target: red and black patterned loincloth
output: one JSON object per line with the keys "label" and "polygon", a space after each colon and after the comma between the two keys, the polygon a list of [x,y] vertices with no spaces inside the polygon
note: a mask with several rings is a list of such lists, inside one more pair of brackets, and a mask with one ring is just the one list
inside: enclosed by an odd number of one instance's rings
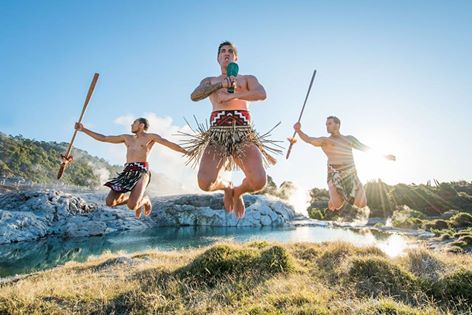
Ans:
{"label": "red and black patterned loincloth", "polygon": [[151,174],[147,162],[132,162],[130,163],[126,163],[124,169],[121,173],[117,174],[118,176],[105,183],[104,185],[112,189],[113,191],[121,193],[125,193],[133,190],[137,183],[144,174],[149,174],[149,179],[147,185],[149,185],[151,178]]}
{"label": "red and black patterned loincloth", "polygon": [[251,121],[251,117],[249,111],[245,110],[223,110],[221,111],[212,111],[210,118],[210,126],[232,126],[234,125],[239,126],[249,126]]}
{"label": "red and black patterned loincloth", "polygon": [[225,164],[226,170],[234,170],[238,168],[234,160],[235,158],[244,159],[244,147],[251,143],[256,145],[262,154],[265,166],[276,164],[276,161],[268,152],[280,155],[282,147],[277,144],[278,141],[269,140],[270,132],[277,127],[280,123],[263,135],[259,135],[252,126],[250,113],[246,110],[221,110],[212,112],[210,118],[210,126],[202,124],[197,122],[197,130],[192,129],[193,134],[185,133],[180,133],[187,137],[181,145],[188,151],[188,164],[195,166],[198,164],[205,150],[209,146],[214,146],[220,158],[221,162]]}
{"label": "red and black patterned loincloth", "polygon": [[354,164],[342,165],[328,164],[328,176],[327,180],[329,184],[330,180],[334,185],[337,191],[343,198],[347,203],[353,204],[358,190],[362,185],[357,175],[357,172]]}

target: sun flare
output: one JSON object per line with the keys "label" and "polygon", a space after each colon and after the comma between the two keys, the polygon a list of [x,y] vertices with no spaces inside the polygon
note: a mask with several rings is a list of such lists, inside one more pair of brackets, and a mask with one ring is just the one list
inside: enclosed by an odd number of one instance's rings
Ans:
{"label": "sun flare", "polygon": [[[388,136],[377,136],[374,138],[365,139],[367,144],[374,149],[368,152],[363,152],[355,151],[355,159],[359,176],[363,182],[380,179],[385,182],[393,184],[395,183],[402,182],[406,168],[404,163],[405,159],[403,146],[394,140],[398,140]],[[392,154],[396,156],[396,161],[387,160],[384,156],[387,154]]]}

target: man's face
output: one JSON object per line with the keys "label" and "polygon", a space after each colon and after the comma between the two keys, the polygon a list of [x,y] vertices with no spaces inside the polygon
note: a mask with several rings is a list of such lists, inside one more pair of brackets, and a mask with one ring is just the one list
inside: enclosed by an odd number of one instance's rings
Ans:
{"label": "man's face", "polygon": [[335,123],[335,121],[334,120],[330,118],[331,119],[327,119],[326,124],[326,128],[328,133],[332,134],[334,132],[339,131],[339,124]]}
{"label": "man's face", "polygon": [[233,47],[229,45],[225,45],[220,48],[220,49],[217,60],[218,60],[218,62],[222,67],[226,67],[229,63],[238,61],[237,60],[237,55],[236,55]]}
{"label": "man's face", "polygon": [[142,131],[144,127],[144,124],[141,123],[137,120],[135,120],[131,125],[131,132],[133,133],[137,133],[138,131]]}

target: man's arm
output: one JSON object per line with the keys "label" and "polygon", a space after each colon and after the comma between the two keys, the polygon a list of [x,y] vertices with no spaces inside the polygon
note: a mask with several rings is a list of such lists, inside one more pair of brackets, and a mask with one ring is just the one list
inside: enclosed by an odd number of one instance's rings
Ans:
{"label": "man's arm", "polygon": [[353,136],[347,136],[353,148],[362,151],[367,152],[371,150],[371,148],[366,145],[362,143],[356,138]]}
{"label": "man's arm", "polygon": [[[347,137],[351,143],[352,147],[355,149],[366,152],[374,152],[375,154],[375,151],[368,146],[362,143],[356,138],[353,136],[347,136]],[[396,161],[396,157],[395,156],[391,154],[385,155],[377,153],[379,155],[388,160]]]}
{"label": "man's arm", "polygon": [[92,131],[86,128],[80,123],[75,123],[75,128],[76,130],[84,132],[84,133],[98,141],[112,143],[124,143],[126,135],[110,136],[106,136]]}
{"label": "man's arm", "polygon": [[[258,81],[256,77],[251,75],[247,75],[247,91],[236,91],[233,93],[225,93],[219,96],[219,101],[222,103],[227,102],[233,99],[239,99],[249,101],[257,101],[266,99],[266,93],[264,88]],[[235,81],[235,77],[230,77],[230,81],[233,82]]]}
{"label": "man's arm", "polygon": [[296,132],[300,137],[302,140],[314,146],[319,147],[323,146],[326,142],[326,138],[324,137],[315,138],[317,137],[311,137],[304,133],[301,129],[301,125],[298,121],[294,126],[294,128]]}
{"label": "man's arm", "polygon": [[219,82],[212,84],[211,81],[212,77],[208,77],[204,79],[203,79],[198,87],[192,92],[191,97],[192,101],[199,101],[206,98],[214,92],[222,88],[228,88],[231,82],[228,78],[227,80],[226,78]]}
{"label": "man's arm", "polygon": [[152,136],[152,140],[155,142],[165,146],[175,151],[185,154],[187,154],[187,151],[179,145],[175,143],[163,138],[160,136],[156,134],[151,134]]}
{"label": "man's arm", "polygon": [[235,92],[235,98],[236,98],[248,101],[254,101],[265,100],[266,98],[266,92],[264,88],[258,81],[256,77],[251,75],[247,75],[246,78],[247,78],[247,82],[248,90],[243,92]]}

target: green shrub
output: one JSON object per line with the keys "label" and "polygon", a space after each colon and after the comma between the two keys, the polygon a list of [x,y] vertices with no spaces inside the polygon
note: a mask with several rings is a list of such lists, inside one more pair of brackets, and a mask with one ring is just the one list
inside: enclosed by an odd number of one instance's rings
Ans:
{"label": "green shrub", "polygon": [[409,251],[405,257],[408,268],[416,277],[425,279],[429,280],[433,280],[438,279],[445,269],[445,264],[440,260],[430,251],[423,249],[415,249]]}
{"label": "green shrub", "polygon": [[418,289],[417,281],[411,273],[381,257],[356,257],[351,260],[351,265],[348,271],[348,281],[356,288],[356,292],[362,296],[373,296],[375,297],[384,295],[391,296],[397,296],[405,298],[414,291]]}
{"label": "green shrub", "polygon": [[457,228],[461,228],[468,227],[472,226],[472,216],[471,214],[462,212],[455,215],[449,220],[452,226],[456,227]]}
{"label": "green shrub", "polygon": [[435,220],[433,220],[424,222],[423,224],[423,228],[428,231],[434,229],[439,230],[448,229],[450,226],[449,222],[445,220],[439,219]]}
{"label": "green shrub", "polygon": [[182,278],[192,278],[211,286],[223,279],[244,277],[248,274],[263,276],[292,271],[294,267],[293,259],[284,247],[277,246],[273,246],[261,252],[256,249],[238,248],[227,245],[215,245],[196,258],[186,266],[177,270],[176,273]]}
{"label": "green shrub", "polygon": [[444,277],[439,281],[433,284],[430,293],[435,297],[442,302],[457,302],[462,300],[470,305],[472,302],[472,270],[460,270],[453,273],[449,274]]}
{"label": "green shrub", "polygon": [[263,272],[273,273],[286,272],[294,270],[294,265],[293,260],[291,256],[285,248],[276,245],[266,250],[261,253],[260,260],[258,263],[259,267],[262,268]]}

